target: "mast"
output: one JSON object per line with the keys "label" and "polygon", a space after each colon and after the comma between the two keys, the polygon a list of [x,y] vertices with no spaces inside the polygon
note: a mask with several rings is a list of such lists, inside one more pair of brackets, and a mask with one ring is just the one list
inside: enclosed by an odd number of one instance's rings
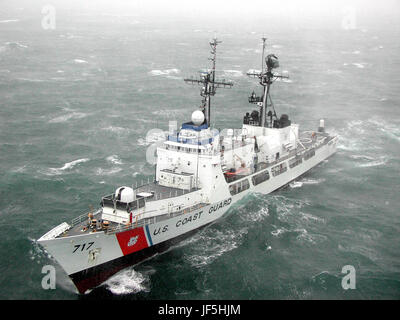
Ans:
{"label": "mast", "polygon": [[[260,108],[260,120],[257,126],[266,127],[272,127],[272,117],[277,118],[270,94],[270,88],[271,84],[279,78],[287,78],[289,77],[280,75],[272,73],[273,69],[279,68],[279,63],[278,58],[273,54],[269,54],[265,59],[265,52],[266,42],[267,38],[263,37],[262,39],[263,43],[262,60],[262,68],[260,73],[254,72],[255,71],[246,73],[248,76],[257,77],[260,79],[260,85],[263,86],[263,93],[262,97],[256,96],[254,92],[249,98],[249,103],[256,103]],[[269,126],[266,122],[268,104],[272,109],[268,113],[271,117],[271,119]],[[264,60],[266,64],[266,68],[264,70]]]}
{"label": "mast", "polygon": [[[260,126],[265,126],[266,112],[266,102],[267,104],[266,98],[268,93],[266,93],[266,87],[264,84],[263,94],[263,102],[261,107],[260,110],[261,117]],[[262,39],[263,43],[262,60],[262,64],[261,73],[264,69],[264,64],[265,50],[266,42],[267,38],[263,37]],[[268,89],[269,91],[269,87],[268,85]],[[261,83],[262,84],[263,86],[263,83]]]}
{"label": "mast", "polygon": [[212,56],[208,59],[212,61],[212,69],[202,74],[200,79],[187,78],[183,80],[188,83],[195,84],[195,83],[203,85],[200,94],[203,98],[202,100],[202,104],[200,108],[203,111],[207,125],[210,126],[211,121],[211,96],[214,96],[216,92],[216,88],[225,87],[231,88],[233,85],[233,81],[216,80],[215,76],[216,70],[216,59],[217,45],[222,42],[214,38],[210,43]]}

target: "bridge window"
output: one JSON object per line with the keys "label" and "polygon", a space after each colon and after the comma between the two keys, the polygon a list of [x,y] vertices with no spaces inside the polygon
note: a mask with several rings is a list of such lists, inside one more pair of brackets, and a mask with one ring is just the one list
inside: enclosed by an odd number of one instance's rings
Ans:
{"label": "bridge window", "polygon": [[145,206],[145,199],[144,198],[140,198],[139,200],[138,198],[138,207],[141,208]]}

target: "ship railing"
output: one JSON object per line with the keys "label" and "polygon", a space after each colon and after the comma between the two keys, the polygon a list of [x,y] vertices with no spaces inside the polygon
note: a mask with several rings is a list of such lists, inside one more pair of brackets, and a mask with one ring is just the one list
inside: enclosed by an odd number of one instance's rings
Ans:
{"label": "ship railing", "polygon": [[145,218],[139,219],[131,223],[123,225],[124,224],[119,224],[115,227],[108,228],[105,233],[109,235],[141,227],[152,224],[174,217],[192,212],[201,208],[208,205],[208,203],[202,203],[198,203],[194,205],[183,207],[182,209],[175,212],[168,212],[161,215]]}
{"label": "ship railing", "polygon": [[214,156],[219,154],[219,150],[216,149],[212,147],[208,149],[199,149],[194,147],[184,146],[178,148],[178,146],[172,145],[163,145],[163,146],[158,147],[166,150],[177,151],[178,151],[182,153],[193,154],[198,154],[202,156]]}
{"label": "ship railing", "polygon": [[146,181],[146,178],[145,180],[141,179],[140,182],[137,179],[134,186],[133,183],[131,186],[133,190],[136,190],[142,187],[150,185],[156,182],[156,177],[154,176],[148,176]]}
{"label": "ship railing", "polygon": [[[91,212],[87,212],[83,214],[78,216],[73,219],[72,220],[70,226],[73,227],[82,223],[83,221],[88,220],[88,214]],[[102,209],[98,209],[97,211],[93,213],[93,216],[95,216],[102,212]]]}
{"label": "ship railing", "polygon": [[257,164],[255,168],[252,167],[250,172],[241,175],[239,174],[230,176],[224,175],[226,182],[229,183],[242,179],[264,169],[269,168],[288,159],[294,157],[292,156],[300,157],[304,156],[307,152],[313,149],[315,150],[321,147],[331,141],[325,137],[323,139],[317,140],[312,144],[305,149],[302,147],[297,147],[296,149],[292,149],[289,153],[273,161],[261,162]]}
{"label": "ship railing", "polygon": [[204,138],[200,139],[188,137],[179,136],[177,135],[173,135],[169,134],[167,138],[167,141],[175,142],[179,143],[195,145],[206,145],[212,143],[213,139],[214,138]]}
{"label": "ship railing", "polygon": [[286,155],[275,160],[271,162],[267,162],[268,167],[270,167],[294,156],[302,156],[307,152],[312,149],[318,150],[316,149],[318,149],[329,142],[329,138],[328,140],[327,137],[322,138],[324,139],[317,140],[305,149],[302,147],[296,147],[298,148],[292,150],[287,154]]}
{"label": "ship railing", "polygon": [[243,140],[245,141],[235,139],[237,140],[233,140],[233,143],[225,144],[220,144],[221,153],[233,150],[249,145],[254,145],[254,143],[255,142]]}
{"label": "ship railing", "polygon": [[[155,176],[151,175],[153,176],[148,176],[147,179],[141,179],[140,181],[136,180],[135,184],[132,184],[131,187],[134,190],[136,190],[143,187],[151,185],[156,182]],[[110,204],[110,203],[115,201],[115,193],[112,193],[102,197],[102,201],[105,200],[105,202]]]}

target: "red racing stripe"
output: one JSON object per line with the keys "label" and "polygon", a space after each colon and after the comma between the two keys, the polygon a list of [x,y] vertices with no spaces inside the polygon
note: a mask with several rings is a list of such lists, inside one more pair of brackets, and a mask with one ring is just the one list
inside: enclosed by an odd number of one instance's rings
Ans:
{"label": "red racing stripe", "polygon": [[129,254],[143,249],[148,247],[148,244],[145,235],[143,226],[132,230],[130,230],[116,234],[117,239],[119,243],[121,249],[124,255],[128,255]]}

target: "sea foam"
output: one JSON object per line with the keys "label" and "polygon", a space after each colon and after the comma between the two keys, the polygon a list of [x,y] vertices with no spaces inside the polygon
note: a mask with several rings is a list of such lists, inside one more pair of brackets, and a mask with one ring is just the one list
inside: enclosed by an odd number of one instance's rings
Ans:
{"label": "sea foam", "polygon": [[43,172],[44,174],[49,175],[59,175],[64,173],[65,171],[73,169],[78,164],[86,162],[90,160],[89,158],[81,158],[83,159],[79,159],[69,162],[65,163],[62,167],[58,168],[49,168],[47,171]]}
{"label": "sea foam", "polygon": [[122,162],[117,155],[112,155],[108,157],[105,159],[113,164],[121,165],[122,163]]}
{"label": "sea foam", "polygon": [[74,112],[54,118],[50,120],[49,119],[49,123],[60,123],[65,122],[71,119],[79,119],[83,118],[87,116],[87,114],[79,112]]}
{"label": "sea foam", "polygon": [[109,291],[116,295],[120,295],[136,293],[144,291],[145,292],[149,292],[149,282],[150,280],[148,275],[136,271],[132,268],[126,269],[121,271],[113,276],[107,280],[104,284]]}
{"label": "sea foam", "polygon": [[74,59],[74,62],[78,64],[84,64],[89,63],[85,60],[81,59]]}
{"label": "sea foam", "polygon": [[170,69],[160,70],[151,70],[149,73],[154,76],[166,75],[179,74],[181,70],[174,68]]}
{"label": "sea foam", "polygon": [[9,23],[14,22],[18,22],[21,20],[15,19],[10,19],[6,20],[0,20],[0,23]]}

